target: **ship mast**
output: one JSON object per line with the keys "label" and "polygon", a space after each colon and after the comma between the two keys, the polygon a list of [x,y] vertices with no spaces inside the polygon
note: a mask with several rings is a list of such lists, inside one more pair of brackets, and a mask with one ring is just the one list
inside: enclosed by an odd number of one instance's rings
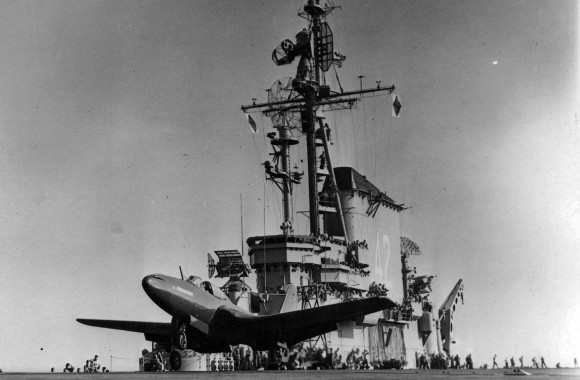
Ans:
{"label": "ship mast", "polygon": [[[283,173],[290,173],[289,150],[289,146],[295,143],[295,140],[290,137],[288,129],[286,126],[276,126],[279,132],[279,139],[280,149],[279,154]],[[291,220],[291,212],[290,208],[291,204],[292,183],[290,175],[282,177],[283,208],[284,222]],[[278,142],[271,141],[275,144]]]}
{"label": "ship mast", "polygon": [[[264,163],[267,173],[280,189],[283,194],[284,220],[282,227],[285,234],[292,230],[290,209],[293,183],[299,184],[302,173],[291,172],[289,162],[289,146],[299,142],[289,135],[290,126],[280,122],[288,119],[288,113],[300,114],[300,123],[301,132],[306,135],[309,206],[310,235],[317,237],[320,233],[320,202],[318,188],[317,161],[317,138],[323,141],[325,158],[330,162],[328,144],[322,111],[349,109],[366,93],[383,92],[392,93],[395,87],[380,87],[380,81],[378,87],[346,92],[332,92],[329,86],[321,84],[321,71],[327,71],[335,61],[332,32],[327,23],[321,21],[337,7],[333,5],[320,5],[318,0],[309,0],[299,15],[308,20],[312,31],[304,29],[296,35],[296,44],[289,40],[284,40],[280,46],[273,51],[272,58],[277,65],[284,65],[292,62],[295,58],[299,58],[296,76],[284,88],[286,92],[284,96],[273,97],[270,89],[268,102],[240,107],[245,112],[260,108],[264,114],[272,118],[274,126],[278,131],[278,137],[273,133],[268,134],[272,144],[280,148],[274,152],[274,165],[268,161]],[[340,195],[330,166],[331,187],[334,189],[339,219],[347,244],[349,240],[346,231],[340,203]],[[279,80],[278,87],[282,87]]]}
{"label": "ship mast", "polygon": [[[316,154],[315,130],[314,107],[314,97],[317,93],[308,92],[305,100],[305,112],[306,120],[302,120],[303,132],[307,132],[307,151],[308,173],[309,201],[310,229],[310,234],[314,236],[318,236],[320,232],[319,219],[319,201],[317,185]],[[319,67],[320,57],[317,53],[320,48],[319,44],[320,34],[320,17],[323,13],[322,8],[312,0],[308,0],[308,4],[303,9],[310,15],[313,27],[314,41],[314,62],[313,69],[314,71],[315,85],[320,84],[320,71]]]}

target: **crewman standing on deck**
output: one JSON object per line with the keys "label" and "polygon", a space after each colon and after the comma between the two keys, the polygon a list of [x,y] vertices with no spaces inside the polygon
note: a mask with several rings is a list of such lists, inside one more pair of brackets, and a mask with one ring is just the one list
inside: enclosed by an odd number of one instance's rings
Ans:
{"label": "crewman standing on deck", "polygon": [[240,356],[239,347],[235,347],[232,353],[233,360],[234,364],[234,371],[238,371],[240,368]]}
{"label": "crewman standing on deck", "polygon": [[98,355],[95,355],[93,361],[92,359],[93,367],[94,372],[98,372],[100,368],[101,367],[99,362],[98,361]]}
{"label": "crewman standing on deck", "polygon": [[460,358],[458,354],[456,356],[455,354],[454,361],[454,368],[456,369],[460,369],[461,365],[460,364]]}
{"label": "crewman standing on deck", "polygon": [[469,353],[466,358],[465,361],[465,365],[467,369],[473,369],[473,363],[471,355],[471,353]]}

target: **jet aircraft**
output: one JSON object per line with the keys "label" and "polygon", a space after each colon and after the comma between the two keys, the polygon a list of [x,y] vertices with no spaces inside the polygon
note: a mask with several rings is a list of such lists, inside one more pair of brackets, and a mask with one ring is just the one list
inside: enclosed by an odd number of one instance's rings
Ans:
{"label": "jet aircraft", "polygon": [[265,350],[274,349],[281,344],[290,346],[305,340],[337,329],[340,322],[353,320],[381,310],[393,308],[396,304],[386,297],[371,297],[312,308],[286,312],[272,315],[255,315],[237,306],[215,285],[196,276],[192,276],[186,280],[159,274],[145,276],[142,285],[146,293],[159,307],[172,316],[171,323],[165,323],[88,319],[76,319],[80,323],[91,326],[143,333],[146,340],[169,343],[169,348],[190,349],[203,353],[229,352],[232,346],[243,344],[251,347],[255,350]]}

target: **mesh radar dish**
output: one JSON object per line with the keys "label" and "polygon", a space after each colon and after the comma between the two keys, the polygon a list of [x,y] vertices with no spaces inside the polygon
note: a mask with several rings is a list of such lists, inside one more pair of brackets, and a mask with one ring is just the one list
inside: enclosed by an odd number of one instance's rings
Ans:
{"label": "mesh radar dish", "polygon": [[325,22],[320,24],[320,35],[317,39],[317,48],[316,55],[320,69],[325,72],[328,71],[333,61],[334,48],[333,45],[333,35],[331,30],[328,24]]}
{"label": "mesh radar dish", "polygon": [[401,236],[400,241],[401,239],[401,254],[407,257],[407,256],[412,255],[420,255],[422,254],[421,250],[417,244],[415,243],[410,239],[406,237]]}
{"label": "mesh radar dish", "polygon": [[293,51],[295,46],[293,42],[289,39],[285,39],[272,53],[272,60],[278,65],[282,65],[287,64],[292,62],[294,58]]}
{"label": "mesh radar dish", "polygon": [[[300,109],[289,105],[286,109],[283,107],[274,106],[272,111],[267,110],[263,113],[270,117],[274,126],[285,126],[295,130],[301,126]],[[274,83],[268,91],[268,102],[271,103],[300,99],[300,95],[295,91],[292,85],[293,78],[282,78]]]}
{"label": "mesh radar dish", "polygon": [[217,256],[219,261],[216,265],[217,276],[215,277],[221,278],[234,276],[243,277],[247,277],[250,271],[246,264],[244,263],[241,255],[239,251],[235,250],[224,250],[222,251],[214,251]]}

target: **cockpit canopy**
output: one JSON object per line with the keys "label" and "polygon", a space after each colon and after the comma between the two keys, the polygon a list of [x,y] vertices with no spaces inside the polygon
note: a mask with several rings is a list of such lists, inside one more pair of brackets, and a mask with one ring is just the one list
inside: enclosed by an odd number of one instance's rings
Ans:
{"label": "cockpit canopy", "polygon": [[188,277],[187,281],[196,286],[202,289],[218,298],[224,300],[229,300],[225,293],[216,285],[208,281],[204,281],[199,277],[193,275]]}
{"label": "cockpit canopy", "polygon": [[187,281],[194,285],[199,287],[203,287],[202,284],[203,280],[201,278],[197,276],[192,275],[188,277]]}

